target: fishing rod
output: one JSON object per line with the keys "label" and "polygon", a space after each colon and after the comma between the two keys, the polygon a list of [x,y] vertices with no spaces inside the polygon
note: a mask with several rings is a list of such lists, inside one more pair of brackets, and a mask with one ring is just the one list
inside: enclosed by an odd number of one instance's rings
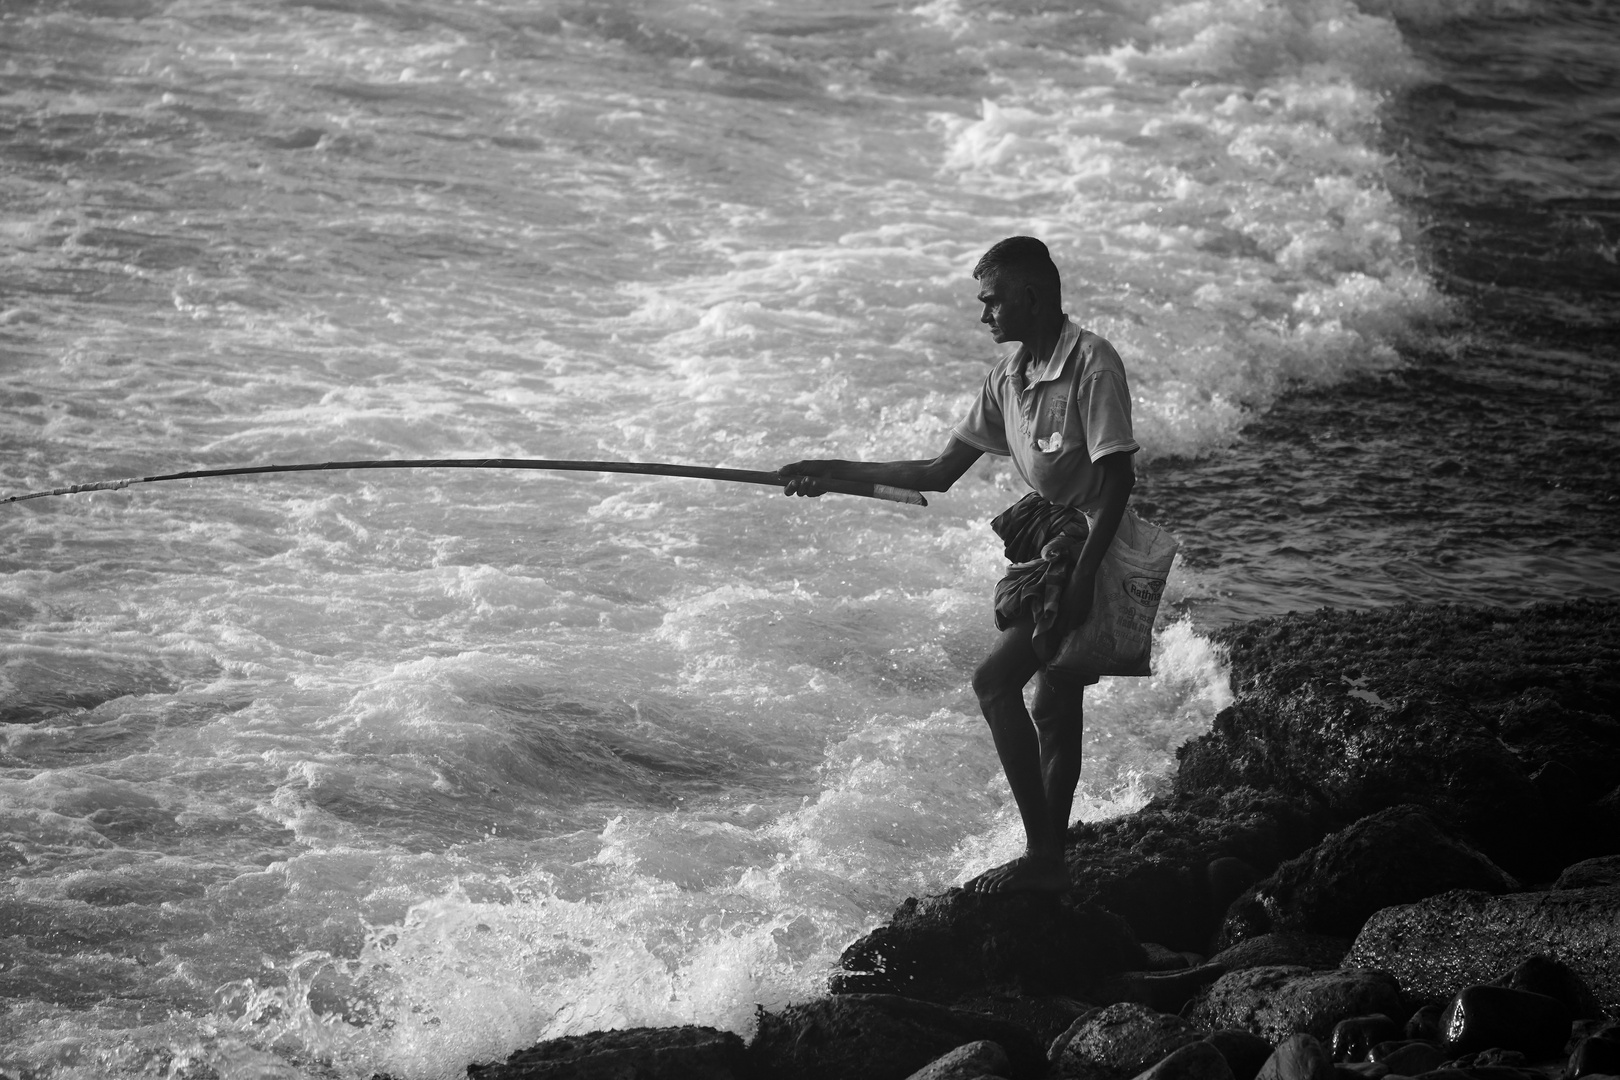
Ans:
{"label": "fishing rod", "polygon": [[[558,460],[513,458],[454,458],[346,461],[208,469],[94,482],[6,497],[0,502],[13,503],[40,498],[106,490],[117,490],[138,484],[212,477],[317,471],[425,468],[510,469],[618,473],[683,477],[755,484],[783,488],[791,478],[769,471],[706,467],[664,463]],[[924,506],[928,503],[920,491],[869,482],[816,478],[821,487],[830,492]]]}

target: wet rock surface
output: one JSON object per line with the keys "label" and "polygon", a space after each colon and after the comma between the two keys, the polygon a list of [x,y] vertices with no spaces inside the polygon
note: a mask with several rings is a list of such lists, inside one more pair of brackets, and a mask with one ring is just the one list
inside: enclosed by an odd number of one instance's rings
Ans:
{"label": "wet rock surface", "polygon": [[1254,1032],[1274,1044],[1294,1034],[1307,1034],[1320,1041],[1330,1040],[1334,1026],[1343,1018],[1378,1013],[1400,1013],[1403,1001],[1399,984],[1385,972],[1373,970],[1342,970],[1318,972],[1296,967],[1267,967],[1245,969],[1227,974],[1193,999],[1186,1011],[1187,1017],[1210,1028],[1234,1027]]}
{"label": "wet rock surface", "polygon": [[756,1076],[784,1080],[901,1080],[968,1042],[991,1041],[1002,1047],[1010,1063],[1010,1080],[1040,1077],[1047,1069],[1045,1048],[1026,1030],[996,1018],[894,995],[848,994],[791,1006],[779,1013],[761,1013],[757,1033],[749,1048],[749,1063]]}
{"label": "wet rock surface", "polygon": [[466,1072],[470,1080],[611,1080],[632,1075],[643,1080],[742,1080],[749,1075],[743,1040],[733,1033],[705,1027],[689,1026],[673,1028],[636,1028],[559,1038],[513,1054],[503,1063],[470,1066]]}
{"label": "wet rock surface", "polygon": [[1498,893],[1518,889],[1519,883],[1471,846],[1445,835],[1421,808],[1408,804],[1373,813],[1334,833],[1303,854],[1280,865],[1272,874],[1245,892],[1229,908],[1214,945],[1219,950],[1260,934],[1282,931],[1305,932],[1352,938],[1367,918],[1383,907],[1410,902],[1451,889],[1466,888]]}
{"label": "wet rock surface", "polygon": [[1057,1074],[1069,1080],[1129,1080],[1184,1045],[1203,1040],[1208,1029],[1179,1016],[1163,1014],[1137,1003],[1120,1003],[1103,1008],[1080,1019],[1056,1040],[1048,1052]]}
{"label": "wet rock surface", "polygon": [[1620,891],[1620,887],[1612,887],[1554,890],[1494,896],[1468,891],[1450,892],[1412,904],[1384,909],[1367,921],[1353,946],[1346,963],[1386,970],[1396,978],[1409,997],[1429,1001],[1447,1000],[1466,986],[1490,982],[1534,956],[1543,954],[1562,962],[1581,977],[1605,1012],[1620,1010]]}
{"label": "wet rock surface", "polygon": [[1007,987],[1023,994],[1071,994],[1083,991],[1091,981],[1146,966],[1147,955],[1122,919],[1094,905],[1076,904],[1069,897],[1032,893],[985,895],[954,889],[942,895],[907,900],[889,921],[847,948],[830,986],[835,993],[896,993],[939,1002],[952,1002],[969,995]]}

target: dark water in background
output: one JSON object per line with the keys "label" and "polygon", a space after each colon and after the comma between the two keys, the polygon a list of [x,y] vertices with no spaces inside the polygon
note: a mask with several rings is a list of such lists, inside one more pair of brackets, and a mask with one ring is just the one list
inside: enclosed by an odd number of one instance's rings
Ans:
{"label": "dark water in background", "polygon": [[[6,492],[191,465],[427,454],[662,458],[756,467],[815,453],[910,456],[934,450],[989,357],[963,275],[986,238],[1027,229],[1052,240],[1075,308],[1123,347],[1146,436],[1139,501],[1186,542],[1151,680],[1108,680],[1088,696],[1086,817],[1137,806],[1228,695],[1208,625],[1297,607],[1617,594],[1617,18],[1608,4],[1417,0],[800,3],[82,2],[0,3],[0,472]],[[699,1022],[746,1029],[753,1009],[816,993],[843,946],[907,894],[939,889],[1017,850],[1017,826],[965,681],[988,636],[983,600],[1000,567],[982,523],[1018,494],[1006,469],[987,462],[922,515],[825,499],[817,506],[688,482],[466,476],[195,485],[32,504],[0,526],[0,928],[0,1066],[33,1077],[446,1077],[547,1035],[624,1024]]]}
{"label": "dark water in background", "polygon": [[1191,559],[1235,570],[1258,588],[1207,600],[1206,616],[1244,618],[1292,607],[1381,605],[1405,600],[1519,604],[1539,599],[1620,593],[1620,47],[1620,7],[1571,0],[1536,4],[1483,4],[1465,18],[1415,8],[1399,20],[1428,77],[1392,100],[1384,111],[1385,144],[1398,160],[1395,188],[1422,223],[1426,267],[1456,304],[1462,328],[1430,348],[1408,348],[1398,371],[1287,395],[1246,430],[1231,454],[1154,467],[1141,493],[1188,536]]}

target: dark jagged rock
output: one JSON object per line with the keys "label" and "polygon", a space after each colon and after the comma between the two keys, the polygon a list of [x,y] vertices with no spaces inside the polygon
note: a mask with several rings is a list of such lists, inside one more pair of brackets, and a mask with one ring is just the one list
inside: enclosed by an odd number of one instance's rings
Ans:
{"label": "dark jagged rock", "polygon": [[1407,903],[1456,887],[1500,893],[1518,888],[1518,883],[1473,847],[1446,836],[1421,808],[1408,804],[1375,812],[1332,834],[1308,851],[1284,863],[1232,904],[1212,947],[1218,951],[1251,937],[1280,930],[1353,938],[1367,918],[1382,907]]}
{"label": "dark jagged rock", "polygon": [[1066,863],[1078,897],[1096,903],[1126,919],[1138,939],[1158,942],[1177,950],[1203,951],[1226,906],[1263,873],[1306,848],[1320,836],[1323,825],[1288,799],[1247,789],[1200,793],[1185,799],[1160,798],[1133,814],[1103,822],[1075,824],[1070,831]]}
{"label": "dark jagged rock", "polygon": [[1044,1046],[1031,1034],[1018,1026],[995,1018],[896,995],[878,994],[845,994],[791,1006],[779,1013],[760,1012],[758,1030],[747,1051],[755,1076],[779,1080],[902,1080],[959,1045],[982,1040],[995,1041],[1008,1053],[1012,1080],[1031,1080],[1044,1074],[1047,1064]]}
{"label": "dark jagged rock", "polygon": [[1246,1030],[1223,1028],[1211,1032],[1204,1040],[1219,1051],[1226,1060],[1235,1080],[1253,1080],[1272,1052],[1271,1042]]}
{"label": "dark jagged rock", "polygon": [[1262,967],[1230,972],[1193,999],[1186,1011],[1188,1018],[1211,1027],[1233,1027],[1249,1030],[1275,1043],[1293,1034],[1307,1034],[1319,1040],[1330,1038],[1334,1023],[1347,1016],[1398,1012],[1402,1003],[1399,985],[1384,972],[1352,969],[1318,973],[1302,967]]}
{"label": "dark jagged rock", "polygon": [[1519,879],[1543,880],[1576,858],[1612,853],[1620,835],[1594,835],[1582,813],[1571,818],[1543,798],[1529,778],[1553,760],[1575,771],[1583,787],[1564,808],[1587,806],[1620,781],[1620,605],[1579,601],[1509,611],[1488,608],[1407,606],[1359,613],[1329,611],[1256,620],[1219,635],[1230,651],[1236,703],[1218,717],[1212,731],[1178,750],[1177,798],[1244,787],[1293,797],[1312,812],[1345,823],[1391,805],[1416,802]]}
{"label": "dark jagged rock", "polygon": [[1331,1059],[1319,1040],[1309,1034],[1297,1033],[1283,1038],[1257,1075],[1257,1080],[1334,1080],[1335,1072]]}
{"label": "dark jagged rock", "polygon": [[1620,967],[1611,959],[1620,954],[1620,886],[1490,896],[1479,892],[1456,891],[1379,912],[1366,923],[1351,950],[1346,963],[1389,971],[1413,1000],[1446,1002],[1466,986],[1489,982],[1531,957],[1542,953],[1564,963],[1585,981],[1605,1011],[1620,1011]]}
{"label": "dark jagged rock", "polygon": [[890,921],[846,948],[830,986],[834,993],[896,993],[944,1004],[1005,987],[1027,994],[1081,995],[1088,984],[1145,965],[1146,956],[1122,919],[1095,906],[1075,904],[1066,897],[1034,893],[987,895],[953,889],[939,895],[905,901]]}
{"label": "dark jagged rock", "polygon": [[1071,1026],[1074,1020],[1096,1007],[1090,1003],[1058,995],[1025,996],[1010,994],[995,994],[963,998],[950,1003],[953,1008],[988,1015],[1015,1025],[1031,1033],[1043,1046],[1048,1044]]}
{"label": "dark jagged rock", "polygon": [[1006,1077],[1011,1073],[1011,1065],[1003,1048],[993,1041],[981,1040],[960,1046],[930,1063],[911,1075],[907,1080],[976,1080],[984,1076]]}
{"label": "dark jagged rock", "polygon": [[1599,1019],[1603,1015],[1601,1006],[1585,981],[1566,964],[1542,953],[1526,958],[1498,983],[1512,989],[1545,995],[1561,1002],[1567,1007],[1574,1019],[1583,1020]]}
{"label": "dark jagged rock", "polygon": [[1069,1080],[1128,1080],[1181,1047],[1204,1038],[1208,1029],[1191,1023],[1178,1016],[1162,1014],[1136,1003],[1120,1003],[1104,1008],[1080,1018],[1053,1044],[1058,1053],[1049,1056],[1059,1075]]}
{"label": "dark jagged rock", "polygon": [[1209,1043],[1200,1041],[1183,1045],[1138,1075],[1135,1080],[1236,1080],[1224,1056]]}
{"label": "dark jagged rock", "polygon": [[1379,1013],[1345,1018],[1334,1024],[1329,1045],[1330,1054],[1334,1061],[1352,1063],[1365,1060],[1373,1046],[1401,1037],[1401,1031],[1397,1024],[1387,1015]]}
{"label": "dark jagged rock", "polygon": [[1570,889],[1606,886],[1620,886],[1620,855],[1610,855],[1581,861],[1564,868],[1553,887],[1560,889]]}
{"label": "dark jagged rock", "polygon": [[740,1080],[748,1076],[744,1044],[736,1034],[705,1027],[687,1026],[670,1028],[636,1028],[557,1038],[513,1054],[503,1063],[468,1066],[468,1080],[613,1080],[630,1075],[642,1080]]}
{"label": "dark jagged rock", "polygon": [[1449,1049],[1456,1054],[1474,1054],[1490,1048],[1516,1050],[1535,1060],[1554,1057],[1569,1039],[1572,1016],[1565,1004],[1547,996],[1495,986],[1475,985],[1462,989],[1443,1013],[1441,1024]]}
{"label": "dark jagged rock", "polygon": [[1247,938],[1220,951],[1210,958],[1209,964],[1231,970],[1263,966],[1300,966],[1318,970],[1339,968],[1351,946],[1352,939],[1297,932],[1274,932]]}

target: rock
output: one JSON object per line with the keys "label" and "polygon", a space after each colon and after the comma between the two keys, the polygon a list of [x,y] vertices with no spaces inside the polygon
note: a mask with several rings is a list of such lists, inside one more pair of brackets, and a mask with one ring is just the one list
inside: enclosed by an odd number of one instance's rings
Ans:
{"label": "rock", "polygon": [[1199,991],[1225,974],[1225,967],[1206,963],[1196,968],[1167,972],[1128,972],[1093,985],[1087,992],[1088,999],[1099,1005],[1121,1002],[1135,1002],[1162,1013],[1177,1013]]}
{"label": "rock", "polygon": [[1047,1064],[1043,1046],[1026,1030],[996,1018],[894,995],[844,994],[791,1006],[779,1013],[760,1012],[757,1032],[747,1051],[754,1075],[779,1080],[902,1080],[946,1053],[966,1043],[987,1039],[1002,1045],[1011,1064],[1013,1080],[1042,1076]]}
{"label": "rock", "polygon": [[1345,1018],[1334,1025],[1329,1045],[1331,1057],[1335,1063],[1344,1062],[1350,1063],[1364,1061],[1373,1046],[1398,1038],[1402,1031],[1389,1016],[1380,1013]]}
{"label": "rock", "polygon": [[1347,1063],[1336,1062],[1334,1066],[1336,1077],[1340,1080],[1380,1080],[1389,1075],[1388,1067],[1380,1063],[1365,1061],[1361,1062]]}
{"label": "rock", "polygon": [[1609,855],[1585,860],[1566,867],[1560,874],[1554,886],[1557,889],[1577,889],[1598,886],[1620,886],[1620,855]]}
{"label": "rock", "polygon": [[1180,1047],[1137,1076],[1134,1080],[1235,1080],[1225,1057],[1220,1052],[1207,1042],[1199,1041]]}
{"label": "rock", "polygon": [[1417,1076],[1441,1067],[1445,1062],[1448,1056],[1442,1047],[1434,1042],[1423,1040],[1405,1040],[1376,1045],[1370,1053],[1372,1059],[1386,1065],[1392,1074],[1407,1076]]}
{"label": "rock", "polygon": [[950,1007],[970,1012],[988,1015],[1012,1024],[1029,1032],[1044,1046],[1070,1027],[1075,1019],[1095,1008],[1093,1004],[1066,997],[1053,995],[1021,996],[1007,994],[974,996],[950,1002]]}
{"label": "rock", "polygon": [[1236,1080],[1253,1080],[1272,1052],[1272,1046],[1268,1041],[1248,1031],[1232,1028],[1216,1029],[1206,1035],[1204,1041],[1215,1047],[1226,1060]]}
{"label": "rock", "polygon": [[[1418,802],[1447,830],[1466,839],[1520,880],[1544,880],[1575,859],[1613,853],[1620,834],[1588,831],[1589,812],[1567,813],[1620,784],[1620,604],[1576,601],[1520,609],[1406,606],[1359,613],[1327,611],[1255,620],[1216,635],[1229,651],[1236,702],[1217,717],[1211,732],[1181,747],[1174,794],[1179,798],[1243,787],[1299,799],[1312,815],[1347,822],[1392,805]],[[1582,782],[1576,798],[1550,805],[1529,778],[1553,760],[1573,770]]]}
{"label": "rock", "polygon": [[907,1080],[973,1080],[985,1076],[1006,1077],[1010,1075],[1011,1065],[1003,1048],[996,1042],[980,1040],[957,1047],[911,1075]]}
{"label": "rock", "polygon": [[1160,797],[1135,813],[1106,821],[1071,825],[1066,862],[1079,899],[1094,902],[1125,919],[1137,937],[1184,951],[1203,951],[1228,904],[1264,872],[1309,846],[1321,835],[1321,825],[1294,800],[1243,788],[1193,793],[1185,797]]}
{"label": "rock", "polygon": [[741,1080],[748,1075],[744,1044],[736,1034],[705,1027],[687,1026],[670,1028],[636,1028],[557,1038],[511,1054],[504,1063],[467,1066],[468,1080],[613,1080],[630,1075],[642,1080]]}
{"label": "rock", "polygon": [[1564,963],[1542,954],[1537,954],[1527,958],[1498,983],[1512,989],[1545,995],[1563,1002],[1575,1020],[1600,1019],[1604,1014],[1595,996],[1582,978]]}
{"label": "rock", "polygon": [[1467,985],[1490,982],[1533,955],[1544,954],[1564,963],[1585,981],[1605,1011],[1620,1011],[1620,966],[1607,959],[1620,954],[1620,886],[1491,896],[1471,891],[1449,892],[1414,904],[1383,909],[1369,920],[1356,940],[1345,963],[1388,970],[1411,998],[1431,1002],[1447,1001]]}
{"label": "rock", "polygon": [[1440,1019],[1444,1006],[1437,1004],[1420,1006],[1409,1018],[1404,1028],[1404,1034],[1407,1039],[1418,1039],[1438,1043],[1441,1039]]}
{"label": "rock", "polygon": [[943,894],[907,900],[886,923],[846,948],[830,986],[833,993],[895,993],[941,1003],[1008,988],[1024,994],[1083,995],[1087,985],[1125,970],[1141,970],[1147,958],[1122,919],[1092,905],[1080,905],[1058,895],[1029,893],[990,895],[952,889]]}
{"label": "rock", "polygon": [[1262,966],[1301,966],[1317,970],[1330,970],[1339,967],[1350,948],[1351,939],[1296,932],[1276,932],[1246,938],[1210,957],[1210,964],[1230,970]]}
{"label": "rock", "polygon": [[1415,901],[1456,887],[1491,892],[1517,890],[1518,883],[1473,847],[1445,835],[1421,808],[1408,804],[1375,812],[1332,834],[1310,850],[1278,866],[1272,874],[1233,902],[1212,946],[1217,952],[1247,938],[1274,931],[1292,931],[1353,938],[1367,918],[1380,908]]}
{"label": "rock", "polygon": [[1577,1042],[1569,1058],[1565,1074],[1566,1080],[1574,1080],[1594,1074],[1620,1074],[1620,1040],[1603,1036],[1587,1036]]}
{"label": "rock", "polygon": [[1495,986],[1477,985],[1463,988],[1441,1017],[1441,1029],[1450,1050],[1456,1054],[1469,1054],[1490,1048],[1516,1050],[1535,1060],[1552,1057],[1560,1052],[1568,1040],[1573,1017],[1563,1003],[1547,996]]}
{"label": "rock", "polygon": [[1343,1017],[1376,1013],[1398,1013],[1403,1002],[1396,981],[1382,971],[1348,969],[1318,973],[1302,967],[1259,967],[1230,972],[1196,997],[1186,1009],[1187,1018],[1214,1028],[1233,1027],[1248,1030],[1275,1043],[1293,1034],[1308,1034],[1317,1040],[1329,1038],[1336,1022]]}
{"label": "rock", "polygon": [[1162,1014],[1137,1003],[1118,1003],[1087,1014],[1076,1021],[1053,1045],[1059,1051],[1050,1059],[1057,1075],[1072,1080],[1128,1080],[1181,1047],[1204,1038],[1207,1030],[1177,1016]]}
{"label": "rock", "polygon": [[1335,1070],[1329,1055],[1319,1040],[1309,1034],[1297,1033],[1282,1039],[1257,1075],[1257,1080],[1335,1080]]}

